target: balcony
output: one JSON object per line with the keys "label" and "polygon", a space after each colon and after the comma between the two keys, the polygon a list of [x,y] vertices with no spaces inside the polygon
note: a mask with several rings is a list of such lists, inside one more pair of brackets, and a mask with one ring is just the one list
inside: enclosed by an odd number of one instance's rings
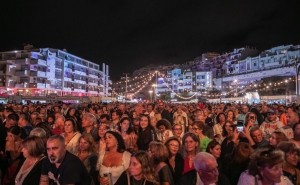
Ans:
{"label": "balcony", "polygon": [[47,62],[45,60],[37,59],[31,59],[30,64],[35,64],[47,66]]}
{"label": "balcony", "polygon": [[46,77],[46,72],[38,71],[30,71],[30,76],[35,76],[42,77]]}
{"label": "balcony", "polygon": [[15,72],[15,76],[27,76],[28,74],[28,70],[16,70]]}

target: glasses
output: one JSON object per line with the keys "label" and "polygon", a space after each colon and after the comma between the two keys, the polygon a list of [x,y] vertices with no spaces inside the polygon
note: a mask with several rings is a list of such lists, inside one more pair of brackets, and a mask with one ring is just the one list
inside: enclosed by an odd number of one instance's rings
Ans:
{"label": "glasses", "polygon": [[287,154],[290,156],[295,157],[299,157],[299,156],[298,152],[288,152]]}
{"label": "glasses", "polygon": [[179,148],[179,145],[171,144],[168,145],[171,146],[175,148]]}
{"label": "glasses", "polygon": [[214,168],[216,169],[213,169],[209,171],[200,169],[201,171],[205,171],[206,173],[213,174],[218,174],[218,168]]}
{"label": "glasses", "polygon": [[192,130],[195,130],[193,131],[198,130],[199,130],[199,128],[192,128]]}

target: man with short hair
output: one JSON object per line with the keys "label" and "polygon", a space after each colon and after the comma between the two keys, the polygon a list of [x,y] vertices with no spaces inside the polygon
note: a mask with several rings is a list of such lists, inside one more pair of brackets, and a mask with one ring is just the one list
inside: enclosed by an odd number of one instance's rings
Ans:
{"label": "man with short hair", "polygon": [[262,131],[263,136],[266,140],[270,140],[269,139],[271,135],[274,131],[283,127],[284,125],[280,120],[279,122],[279,118],[278,118],[276,113],[274,109],[270,109],[267,116],[268,116],[265,120],[260,126],[260,130]]}
{"label": "man with short hair", "polygon": [[288,112],[286,116],[287,124],[287,125],[279,129],[279,131],[283,132],[287,137],[289,139],[295,138],[294,137],[294,133],[292,127],[293,129],[293,125],[299,122],[299,117],[298,113],[297,113],[293,111],[289,112]]}
{"label": "man with short hair", "polygon": [[82,121],[82,126],[84,130],[82,134],[90,134],[93,138],[95,142],[98,142],[100,138],[99,137],[98,132],[98,128],[94,127],[94,124],[97,124],[97,120],[95,116],[93,114],[89,113],[85,113],[83,116]]}
{"label": "man with short hair", "polygon": [[91,178],[86,168],[83,164],[78,157],[70,153],[66,150],[65,143],[65,139],[60,135],[54,135],[49,138],[47,142],[47,146],[46,146],[48,157],[43,160],[41,175],[40,180],[40,185],[46,185],[53,184],[60,185],[58,184],[65,185],[87,185],[91,184]]}
{"label": "man with short hair", "polygon": [[238,115],[237,120],[242,120],[245,124],[245,118],[249,110],[248,106],[246,105],[242,105],[241,108],[241,114],[239,114],[239,117]]}
{"label": "man with short hair", "polygon": [[217,160],[214,156],[209,153],[205,152],[199,152],[194,158],[193,162],[194,164],[195,169],[188,172],[183,175],[178,184],[179,185],[191,184],[200,185],[230,185],[230,182],[226,176],[221,173],[219,173]]}
{"label": "man with short hair", "polygon": [[163,102],[159,102],[159,112],[161,115],[162,119],[166,119],[171,123],[173,123],[173,118],[172,118],[170,113],[165,108],[165,106]]}
{"label": "man with short hair", "polygon": [[153,111],[154,107],[153,104],[149,104],[151,103],[147,104],[147,111],[143,114],[145,114],[149,115],[149,117],[155,117],[155,112]]}
{"label": "man with short hair", "polygon": [[12,113],[8,115],[6,119],[6,123],[5,126],[6,128],[10,128],[10,127],[18,125],[19,117],[17,113]]}
{"label": "man with short hair", "polygon": [[62,104],[61,113],[65,116],[66,116],[69,109],[66,103],[64,103]]}
{"label": "man with short hair", "polygon": [[270,144],[269,143],[266,139],[263,138],[262,132],[258,126],[252,126],[249,132],[249,130],[244,130],[243,133],[248,140],[250,145],[251,145],[253,149],[265,148],[266,147]]}
{"label": "man with short hair", "polygon": [[33,128],[30,122],[29,121],[27,113],[20,113],[19,117],[18,126],[24,129],[24,130],[26,134],[26,136],[30,136],[29,135]]}
{"label": "man with short hair", "polygon": [[194,164],[195,169],[197,172],[200,178],[201,182],[197,184],[202,185],[230,185],[230,182],[227,177],[218,171],[218,164],[215,157],[212,155],[206,152],[199,152],[194,158],[193,162]]}
{"label": "man with short hair", "polygon": [[102,114],[100,117],[100,125],[105,124],[108,126],[109,126],[109,121],[110,119],[108,114]]}

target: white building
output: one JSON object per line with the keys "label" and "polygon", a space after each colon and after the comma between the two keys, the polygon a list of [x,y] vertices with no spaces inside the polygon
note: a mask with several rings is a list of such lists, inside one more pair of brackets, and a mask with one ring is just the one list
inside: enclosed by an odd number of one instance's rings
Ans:
{"label": "white building", "polygon": [[103,64],[102,67],[97,64],[68,53],[64,50],[48,48],[33,49],[31,45],[26,45],[23,50],[0,52],[0,93],[11,94],[15,94],[37,96],[43,96],[51,94],[80,96],[106,96],[110,95],[107,90],[111,90],[109,86],[110,82],[109,77],[109,69],[107,65]]}

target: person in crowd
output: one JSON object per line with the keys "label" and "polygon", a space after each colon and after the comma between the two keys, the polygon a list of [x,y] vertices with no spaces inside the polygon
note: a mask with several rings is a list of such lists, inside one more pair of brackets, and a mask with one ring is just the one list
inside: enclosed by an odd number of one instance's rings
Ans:
{"label": "person in crowd", "polygon": [[198,136],[200,141],[200,145],[201,151],[205,152],[208,144],[211,140],[206,136],[203,133],[204,127],[205,129],[205,124],[201,121],[195,121],[192,126],[192,129],[194,133]]}
{"label": "person in crowd", "polygon": [[101,125],[106,124],[108,127],[109,125],[109,121],[110,119],[108,114],[102,114],[99,118],[100,121],[99,121]]}
{"label": "person in crowd", "polygon": [[45,150],[44,143],[40,137],[36,136],[30,136],[22,141],[21,146],[24,159],[21,160],[16,171],[16,174],[14,178],[13,184],[20,185],[39,185],[39,179],[41,175],[42,164],[42,160],[47,156],[43,155]]}
{"label": "person in crowd", "polygon": [[98,130],[98,134],[100,139],[99,140],[98,144],[96,144],[97,148],[97,153],[99,154],[104,151],[106,150],[106,146],[105,137],[104,139],[105,134],[109,129],[108,125],[104,124],[100,124]]}
{"label": "person in crowd", "polygon": [[174,118],[173,125],[176,124],[182,125],[182,129],[183,133],[182,131],[182,135],[181,138],[187,129],[188,123],[188,119],[184,117],[180,114],[179,114],[175,117]]}
{"label": "person in crowd", "polygon": [[227,177],[218,171],[218,165],[216,159],[211,154],[204,152],[199,152],[195,157],[193,161],[193,163],[195,167],[195,169],[201,180],[200,184],[207,185],[215,184],[222,185],[230,185],[230,183]]}
{"label": "person in crowd", "polygon": [[[207,136],[208,138],[212,139],[216,138],[213,136],[215,136],[214,131],[209,125],[205,124],[205,127],[203,131],[203,134]],[[204,118],[203,114],[196,114],[195,116],[195,120],[194,118],[193,122],[189,123],[189,124],[191,127],[192,130],[192,123],[196,121],[203,121],[201,122],[205,123],[205,116]],[[192,131],[191,129],[190,131]]]}
{"label": "person in crowd", "polygon": [[37,118],[39,118],[39,113],[37,112],[33,112],[33,114],[32,112],[30,116],[31,120],[31,125],[32,123],[33,127],[37,126],[35,125],[39,123],[38,122]]}
{"label": "person in crowd", "polygon": [[227,156],[226,156],[223,169],[222,171],[228,178],[231,184],[237,184],[240,176],[242,172],[244,172],[247,168],[248,164],[250,161],[250,156],[253,150],[251,146],[247,143],[243,142],[241,142],[236,145],[231,153]]}
{"label": "person in crowd", "polygon": [[264,116],[260,114],[259,110],[255,107],[252,107],[250,110],[250,112],[255,114],[256,120],[255,119],[255,124],[258,124],[259,126],[263,123],[264,119]]}
{"label": "person in crowd", "polygon": [[281,150],[285,154],[284,159],[284,163],[282,168],[283,172],[283,175],[289,178],[290,181],[294,184],[300,184],[300,171],[297,167],[297,164],[299,159],[300,151],[298,147],[293,143],[291,142],[283,141],[277,145],[277,149]]}
{"label": "person in crowd", "polygon": [[130,112],[129,116],[131,120],[134,120],[137,116],[136,112],[137,111],[134,110],[130,111]]}
{"label": "person in crowd", "polygon": [[81,135],[77,130],[77,126],[75,120],[71,118],[67,119],[66,118],[64,125],[64,133],[60,134],[64,137],[65,141],[65,146],[68,152],[73,153],[71,154],[77,155],[78,149],[78,139],[79,139]]}
{"label": "person in crowd", "polygon": [[29,137],[29,135],[30,132],[33,128],[30,122],[29,123],[28,115],[25,113],[20,113],[19,117],[18,126],[22,128],[25,132],[27,137],[28,135]]}
{"label": "person in crowd", "polygon": [[159,185],[158,177],[147,153],[143,151],[137,151],[131,156],[130,160],[130,164],[128,170],[121,175],[115,185]]}
{"label": "person in crowd", "polygon": [[40,185],[59,184],[78,184],[83,185],[91,183],[91,178],[85,167],[78,157],[68,152],[65,147],[65,143],[64,138],[60,135],[53,135],[48,139],[47,144],[47,151],[48,157],[43,160],[41,175],[40,180]]}
{"label": "person in crowd", "polygon": [[55,121],[55,127],[56,128],[52,129],[52,134],[55,135],[59,135],[63,133],[64,131],[64,127],[65,117],[63,116],[58,116]]}
{"label": "person in crowd", "polygon": [[170,123],[173,123],[173,119],[170,114],[165,108],[165,106],[163,102],[159,102],[159,110],[158,110],[161,115],[162,120],[163,119],[167,119]]}
{"label": "person in crowd", "polygon": [[89,113],[85,113],[83,116],[82,122],[82,126],[84,130],[83,133],[86,133],[91,134],[94,139],[95,142],[98,142],[99,140],[98,132],[98,128],[94,127],[94,124],[97,124],[97,120],[95,116],[94,115]]}
{"label": "person in crowd", "polygon": [[278,108],[279,114],[278,116],[280,121],[285,125],[287,125],[286,111],[286,107],[284,105],[280,105]]}
{"label": "person in crowd", "polygon": [[197,153],[201,151],[199,138],[196,134],[191,132],[186,132],[188,133],[185,133],[182,139],[182,144],[180,149],[180,153],[184,160],[184,165],[183,174],[184,174],[194,169],[193,163],[193,159],[196,155]]}
{"label": "person in crowd", "polygon": [[74,119],[74,120],[76,123],[77,125],[77,121],[78,121],[76,117],[76,113],[75,115],[76,111],[76,109],[74,108],[69,108],[67,114],[66,115],[66,119]]}
{"label": "person in crowd", "polygon": [[250,130],[250,128],[254,126],[257,119],[256,114],[252,112],[249,112],[245,117],[245,121],[244,125],[245,129]]}
{"label": "person in crowd", "polygon": [[151,104],[147,104],[147,111],[144,113],[150,116],[148,117],[155,117],[155,112],[153,110],[154,107],[153,104],[149,103]]}
{"label": "person in crowd", "polygon": [[292,183],[287,177],[283,176],[282,167],[284,163],[284,154],[283,152],[279,150],[267,149],[258,149],[252,153],[250,157],[250,161],[248,166],[248,170],[242,173],[239,178],[238,185],[251,185],[260,184],[265,185],[269,184],[286,185],[292,185]]}
{"label": "person in crowd", "polygon": [[233,150],[234,147],[240,142],[239,137],[239,132],[237,130],[236,125],[233,125],[233,124],[227,129],[225,129],[225,125],[224,124],[223,132],[222,134],[225,139],[223,141],[221,145],[221,160],[223,161],[225,160],[225,156],[230,154]]}
{"label": "person in crowd", "polygon": [[111,112],[111,119],[112,119],[110,123],[110,129],[114,131],[114,130],[118,130],[119,121],[120,121],[122,114],[120,110],[115,110]]}
{"label": "person in crowd", "polygon": [[298,113],[294,112],[295,111],[291,111],[289,112],[288,112],[286,116],[287,124],[279,129],[282,132],[286,135],[288,139],[292,139],[294,136],[293,128],[292,130],[294,124],[299,123],[299,117]]}
{"label": "person in crowd", "polygon": [[183,132],[183,125],[175,123],[172,127],[172,130],[173,136],[177,138],[180,142],[182,145],[181,141],[182,143],[182,137],[184,133]]}
{"label": "person in crowd", "polygon": [[242,133],[246,138],[253,149],[264,148],[266,148],[269,144],[269,142],[265,139],[263,138],[262,133],[262,132],[258,126],[253,126],[250,130],[244,129]]}
{"label": "person in crowd", "polygon": [[168,138],[173,136],[173,134],[171,130],[171,125],[169,121],[165,119],[162,119],[157,122],[156,126],[159,131],[157,135],[158,140],[162,142],[163,144]]}
{"label": "person in crowd", "polygon": [[151,125],[149,116],[147,115],[142,114],[141,116],[140,114],[140,121],[138,133],[138,137],[137,142],[138,150],[142,150],[146,151],[149,147],[149,143],[152,141],[157,141],[157,136],[155,130]]}
{"label": "person in crowd", "polygon": [[3,185],[11,184],[10,183],[14,180],[13,178],[16,172],[16,170],[21,159],[23,159],[23,156],[21,152],[22,148],[21,144],[23,140],[26,138],[21,137],[22,133],[22,129],[18,126],[11,126],[7,131],[6,142],[5,151],[5,155],[8,161],[8,163],[6,167],[6,171],[2,171],[5,172],[3,178]]}
{"label": "person in crowd", "polygon": [[285,125],[280,121],[279,120],[275,111],[276,110],[270,109],[269,110],[267,116],[268,117],[264,119],[266,120],[261,124],[260,129],[262,131],[263,137],[267,140],[269,140],[270,136],[275,130],[279,129]]}
{"label": "person in crowd", "polygon": [[249,107],[246,105],[242,105],[241,108],[241,113],[238,115],[237,120],[243,120],[241,121],[245,122],[245,118],[249,110]]}
{"label": "person in crowd", "polygon": [[280,131],[274,131],[271,135],[269,141],[269,146],[274,149],[275,149],[280,142],[284,141],[288,141],[288,139],[284,133]]}
{"label": "person in crowd", "polygon": [[221,158],[221,144],[215,140],[211,140],[213,141],[210,141],[210,143],[208,143],[207,147],[206,152],[212,154],[215,158],[218,164],[218,168],[220,172],[221,170],[222,172],[223,166],[220,156]]}
{"label": "person in crowd", "polygon": [[293,132],[294,137],[291,139],[290,138],[290,142],[294,142],[292,143],[296,144],[296,146],[300,148],[300,123],[297,123],[293,125],[293,130],[294,134]]}
{"label": "person in crowd", "polygon": [[82,161],[88,172],[92,178],[92,179],[95,184],[98,183],[98,178],[97,180],[98,174],[96,171],[96,166],[98,158],[98,156],[96,152],[96,145],[91,135],[87,134],[84,134],[80,136],[78,140],[78,155],[77,153],[78,158]]}
{"label": "person in crowd", "polygon": [[48,124],[51,129],[55,128],[54,127],[55,117],[53,114],[48,114],[46,123]]}
{"label": "person in crowd", "polygon": [[179,153],[179,149],[181,145],[180,141],[175,137],[169,137],[165,143],[166,148],[168,149],[169,155],[165,162],[169,167],[171,171],[174,183],[176,184],[178,183],[183,171],[184,164],[184,160],[183,159]]}
{"label": "person in crowd", "polygon": [[224,139],[223,135],[222,137],[223,127],[224,123],[225,125],[226,119],[226,115],[222,112],[223,113],[219,113],[216,118],[217,124],[215,124],[213,128],[214,134],[215,139],[220,143],[222,143],[222,142]]}
{"label": "person in crowd", "polygon": [[234,123],[232,124],[237,124],[237,121],[233,111],[232,110],[228,110],[226,113],[226,117],[227,119],[226,120],[231,121]]}
{"label": "person in crowd", "polygon": [[205,108],[204,110],[203,108],[203,116],[205,120],[205,124],[211,127],[212,129],[214,125],[213,119],[209,116],[209,109]]}
{"label": "person in crowd", "polygon": [[137,150],[137,144],[136,146],[137,136],[132,129],[131,124],[132,126],[131,121],[129,117],[122,117],[119,124],[119,131],[124,141],[125,145],[127,151],[132,152]]}
{"label": "person in crowd", "polygon": [[104,174],[109,173],[111,173],[112,180],[112,184],[115,184],[123,172],[128,169],[130,161],[130,157],[131,155],[130,153],[126,151],[125,145],[122,137],[119,133],[112,131],[108,131],[105,133],[106,151],[101,152],[98,157],[97,168],[96,168],[99,173],[99,180],[101,184],[105,185],[109,185],[109,179],[104,176]]}
{"label": "person in crowd", "polygon": [[6,119],[6,124],[4,125],[8,128],[10,128],[10,127],[18,125],[19,117],[20,116],[16,113],[14,112],[10,114],[9,114]]}
{"label": "person in crowd", "polygon": [[140,117],[137,117],[133,119],[133,129],[136,135],[138,135],[140,124]]}
{"label": "person in crowd", "polygon": [[151,126],[156,129],[157,133],[158,131],[158,130],[156,126],[157,124],[157,118],[155,116],[151,116],[150,119]]}
{"label": "person in crowd", "polygon": [[168,157],[168,151],[165,145],[164,146],[161,142],[151,141],[149,145],[148,154],[152,163],[154,166],[155,170],[159,175],[159,180],[161,184],[166,185],[174,185],[173,177],[170,169],[168,165],[164,162]]}

